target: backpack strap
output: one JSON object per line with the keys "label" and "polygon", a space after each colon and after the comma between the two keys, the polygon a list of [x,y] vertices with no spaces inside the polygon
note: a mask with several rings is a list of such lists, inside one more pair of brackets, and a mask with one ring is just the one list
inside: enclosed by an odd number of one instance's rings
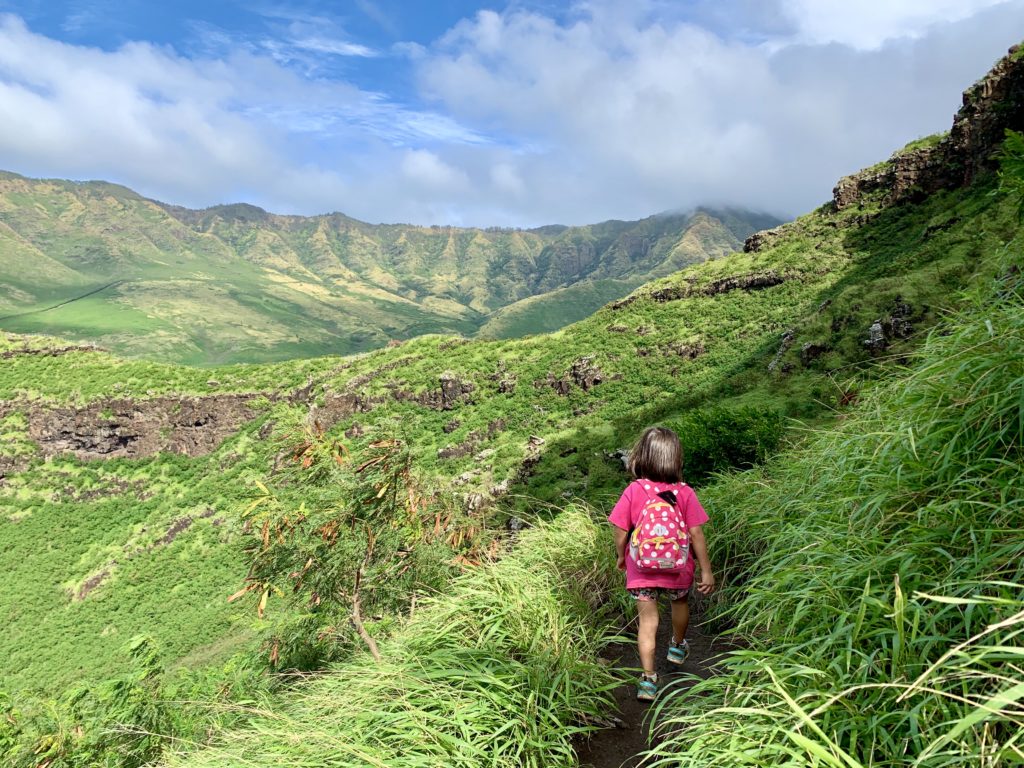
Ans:
{"label": "backpack strap", "polygon": [[[650,484],[650,481],[645,481],[641,478],[633,481],[644,494],[650,502],[653,498],[658,498],[667,503],[670,503],[660,493],[656,494],[646,488],[644,484]],[[688,486],[685,482],[679,483],[680,491],[671,491],[675,497],[676,500],[674,505],[680,512],[685,514],[680,498],[682,490]]]}

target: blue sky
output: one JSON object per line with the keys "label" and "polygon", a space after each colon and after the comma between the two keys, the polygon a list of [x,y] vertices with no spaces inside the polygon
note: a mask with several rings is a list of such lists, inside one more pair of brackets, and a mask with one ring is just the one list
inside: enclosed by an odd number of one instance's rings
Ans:
{"label": "blue sky", "polygon": [[195,207],[242,200],[280,212],[309,214],[338,210],[366,220],[515,226],[631,218],[704,204],[746,206],[790,217],[822,203],[839,176],[881,159],[909,140],[947,128],[962,91],[1024,33],[1024,0],[661,0],[490,3],[381,0],[156,3],[137,0],[0,0],[0,167],[33,176],[114,180],[155,198]]}
{"label": "blue sky", "polygon": [[245,48],[275,57],[310,76],[345,79],[369,89],[385,91],[397,98],[412,98],[407,56],[392,49],[402,43],[430,44],[460,20],[469,17],[482,7],[479,2],[444,0],[437,2],[397,2],[393,0],[366,0],[341,3],[312,0],[303,3],[227,1],[201,2],[190,0],[163,4],[149,0],[36,0],[32,2],[0,2],[0,8],[20,15],[32,29],[49,37],[112,51],[136,40],[170,46],[188,56],[222,55],[234,48]]}

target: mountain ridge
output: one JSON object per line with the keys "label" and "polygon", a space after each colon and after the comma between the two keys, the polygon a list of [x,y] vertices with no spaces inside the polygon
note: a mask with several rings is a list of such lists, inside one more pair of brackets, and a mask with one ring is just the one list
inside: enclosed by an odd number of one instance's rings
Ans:
{"label": "mountain ridge", "polygon": [[[474,335],[495,311],[529,297],[593,281],[623,280],[623,291],[685,265],[738,250],[744,236],[774,218],[728,209],[661,214],[636,221],[610,221],[583,227],[546,226],[534,230],[369,224],[338,213],[309,217],[275,214],[242,202],[194,210],[153,201],[123,187],[102,182],[40,181],[6,172],[0,175],[0,310],[6,331],[44,333],[98,343],[122,354],[191,363],[206,364],[360,352],[428,332]],[[534,328],[526,316],[525,333],[550,330],[581,318],[595,307],[569,300]]]}

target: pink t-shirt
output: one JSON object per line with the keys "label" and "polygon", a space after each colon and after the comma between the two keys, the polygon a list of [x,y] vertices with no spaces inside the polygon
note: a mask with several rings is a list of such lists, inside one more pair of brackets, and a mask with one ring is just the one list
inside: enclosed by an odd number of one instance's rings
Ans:
{"label": "pink t-shirt", "polygon": [[[666,491],[674,491],[688,528],[705,524],[709,519],[695,493],[688,485],[681,483],[660,483],[639,478],[627,487],[607,519],[618,528],[630,532],[637,523],[639,516],[650,496]],[[650,574],[639,573],[633,559],[629,557],[627,546],[626,569],[626,588],[659,587],[670,589],[687,589],[691,586],[695,569],[695,558],[691,547],[686,565],[680,573]]]}

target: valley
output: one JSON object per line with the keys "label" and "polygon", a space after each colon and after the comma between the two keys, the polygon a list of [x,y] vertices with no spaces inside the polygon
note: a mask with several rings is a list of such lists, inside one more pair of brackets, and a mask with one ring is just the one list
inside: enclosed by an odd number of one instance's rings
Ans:
{"label": "valley", "polygon": [[[582,318],[649,279],[736,250],[750,233],[778,220],[744,211],[708,210],[653,216],[637,222],[611,221],[584,227],[550,226],[532,230],[470,229],[367,224],[339,214],[311,217],[274,215],[250,205],[226,205],[199,211],[153,202],[117,184],[30,179],[0,172],[0,328],[13,332],[50,334],[98,344],[118,354],[197,365],[254,362],[362,352],[427,333],[452,333],[471,336],[483,327],[491,338],[551,331]],[[496,319],[506,306],[518,321]],[[513,309],[522,301],[532,302],[527,311]]]}

